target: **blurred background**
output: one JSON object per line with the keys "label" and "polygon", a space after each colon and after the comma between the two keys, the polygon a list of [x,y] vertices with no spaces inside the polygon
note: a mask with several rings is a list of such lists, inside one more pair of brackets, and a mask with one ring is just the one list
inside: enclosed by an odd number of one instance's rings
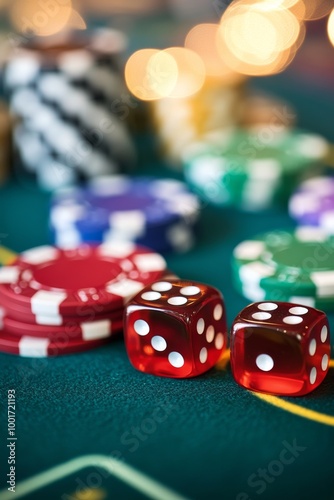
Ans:
{"label": "blurred background", "polygon": [[[330,141],[334,140],[332,128],[323,118],[322,105],[330,108],[333,82],[334,5],[332,1],[311,0],[201,0],[144,0],[140,2],[114,0],[1,0],[1,80],[2,98],[0,118],[2,183],[13,182],[27,189],[53,195],[54,205],[59,206],[58,191],[63,188],[87,185],[99,177],[119,174],[165,176],[185,181],[190,189],[198,195],[202,205],[231,206],[243,211],[263,211],[279,202],[285,205],[294,189],[304,177],[316,175],[334,162]],[[78,220],[66,220],[58,215],[50,214],[51,240],[62,246],[70,246],[82,241],[99,241],[108,238],[136,238],[122,230],[96,229],[74,236],[73,227]]]}

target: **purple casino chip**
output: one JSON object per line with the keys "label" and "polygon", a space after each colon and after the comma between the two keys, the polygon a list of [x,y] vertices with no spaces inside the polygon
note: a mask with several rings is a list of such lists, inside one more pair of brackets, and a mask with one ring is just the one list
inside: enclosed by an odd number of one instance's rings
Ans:
{"label": "purple casino chip", "polygon": [[[56,245],[65,248],[84,242],[93,242],[98,243],[117,240],[137,242],[154,249],[165,250],[171,246],[179,251],[191,246],[193,238],[193,232],[198,219],[200,206],[197,197],[191,193],[185,183],[172,179],[164,179],[145,177],[112,176],[96,178],[85,188],[73,188],[60,191],[54,196],[50,212],[50,228]],[[188,234],[187,241],[183,241]]]}
{"label": "purple casino chip", "polygon": [[291,217],[301,225],[309,225],[321,227],[331,234],[334,234],[334,177],[326,176],[322,176],[309,179],[300,185],[298,189],[292,196],[289,203],[289,212]]}

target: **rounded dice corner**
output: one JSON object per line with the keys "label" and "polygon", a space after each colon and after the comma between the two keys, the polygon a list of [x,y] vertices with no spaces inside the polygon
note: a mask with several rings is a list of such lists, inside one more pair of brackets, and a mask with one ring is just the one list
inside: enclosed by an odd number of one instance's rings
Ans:
{"label": "rounded dice corner", "polygon": [[329,334],[329,323],[325,313],[308,306],[283,302],[269,302],[264,301],[250,304],[240,312],[233,322],[231,329],[231,368],[233,376],[237,383],[243,387],[254,391],[283,396],[303,396],[313,391],[322,383],[328,371],[330,350]]}

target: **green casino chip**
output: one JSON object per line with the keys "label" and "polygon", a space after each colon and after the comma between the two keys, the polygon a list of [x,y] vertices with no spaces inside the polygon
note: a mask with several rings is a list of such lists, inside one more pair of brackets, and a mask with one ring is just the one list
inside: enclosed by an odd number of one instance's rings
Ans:
{"label": "green casino chip", "polygon": [[328,152],[328,142],[321,136],[297,130],[286,130],[278,132],[262,128],[247,130],[238,130],[226,133],[222,132],[209,135],[204,142],[193,145],[186,149],[183,158],[185,169],[185,176],[188,182],[202,198],[217,205],[234,205],[249,210],[259,210],[267,207],[278,201],[286,201],[303,174],[322,162]]}
{"label": "green casino chip", "polygon": [[328,307],[330,302],[334,300],[334,237],[326,234],[321,228],[307,227],[298,228],[295,232],[281,231],[274,231],[258,236],[253,239],[242,242],[235,248],[233,253],[232,268],[235,285],[243,295],[252,300],[287,300],[296,302],[296,298],[301,297],[312,299]]}
{"label": "green casino chip", "polygon": [[290,295],[279,289],[269,291],[262,289],[258,286],[244,285],[236,275],[233,276],[233,281],[235,288],[239,293],[252,302],[267,301],[275,302],[279,301],[284,302],[288,302],[313,307],[328,312],[334,311],[334,297],[322,299],[305,295],[298,295],[298,291],[295,295]]}

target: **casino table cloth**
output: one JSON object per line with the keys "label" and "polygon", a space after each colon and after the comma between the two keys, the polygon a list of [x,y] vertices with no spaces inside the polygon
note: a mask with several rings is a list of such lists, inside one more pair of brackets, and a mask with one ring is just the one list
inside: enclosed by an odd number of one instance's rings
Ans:
{"label": "casino table cloth", "polygon": [[[135,371],[128,360],[122,338],[86,353],[42,359],[32,359],[0,354],[0,498],[101,500],[106,499],[202,499],[213,498],[231,500],[278,499],[329,500],[333,498],[334,393],[334,364],[332,359],[328,376],[320,387],[307,396],[297,398],[275,397],[247,392],[233,381],[227,357],[208,373],[197,378],[180,380],[156,377]],[[168,267],[181,277],[207,283],[218,288],[224,294],[229,326],[240,310],[249,303],[233,289],[230,268],[232,250],[239,242],[256,234],[278,228],[294,228],[294,223],[285,210],[277,208],[258,213],[246,213],[203,205],[197,246],[187,254],[167,255]],[[48,242],[47,224],[49,196],[16,175],[0,192],[1,244],[17,252]],[[298,111],[300,127],[324,134],[330,140],[334,140],[332,122],[334,103],[332,90],[292,72],[253,82],[254,87],[270,91],[292,103]],[[8,457],[10,453],[7,425],[8,391],[15,390],[16,436],[16,494],[7,491]],[[157,173],[156,159],[152,158],[146,173]],[[330,325],[334,329],[334,314],[329,314]],[[161,167],[158,174],[171,174]]]}

